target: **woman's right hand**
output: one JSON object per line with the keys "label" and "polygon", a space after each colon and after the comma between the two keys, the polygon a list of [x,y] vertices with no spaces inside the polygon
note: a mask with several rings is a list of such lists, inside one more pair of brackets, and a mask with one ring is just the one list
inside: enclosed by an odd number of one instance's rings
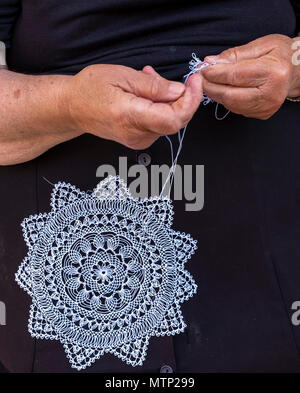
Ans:
{"label": "woman's right hand", "polygon": [[93,65],[87,67],[73,77],[66,80],[67,98],[67,104],[72,121],[78,130],[96,135],[102,138],[116,141],[132,149],[145,149],[161,136],[176,133],[188,123],[200,104],[202,97],[202,77],[198,74],[191,76],[185,86],[179,82],[169,81],[158,74],[149,66],[145,67],[143,71],[138,71],[124,66],[112,65]]}

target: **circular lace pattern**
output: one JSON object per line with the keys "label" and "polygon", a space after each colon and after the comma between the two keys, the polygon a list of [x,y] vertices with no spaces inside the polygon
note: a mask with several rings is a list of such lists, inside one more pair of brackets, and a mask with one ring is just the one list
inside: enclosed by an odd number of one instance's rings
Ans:
{"label": "circular lace pattern", "polygon": [[81,308],[88,310],[94,310],[99,313],[104,314],[123,310],[126,306],[136,298],[144,281],[144,271],[142,261],[140,255],[133,249],[133,244],[124,237],[120,236],[115,236],[114,233],[103,233],[100,235],[94,232],[88,234],[81,239],[77,239],[63,257],[62,266],[62,284],[65,288],[66,295],[70,300]]}
{"label": "circular lace pattern", "polygon": [[112,353],[133,366],[142,364],[145,359],[149,338],[153,336],[168,335],[182,332],[185,326],[179,304],[195,293],[196,285],[190,274],[184,269],[184,265],[196,249],[196,242],[188,235],[173,231],[171,227],[173,211],[170,199],[149,199],[140,201],[132,198],[125,184],[117,177],[110,177],[99,184],[90,196],[69,184],[58,183],[52,193],[50,213],[32,216],[22,222],[25,239],[29,247],[29,252],[16,274],[16,280],[33,298],[29,322],[29,330],[33,337],[56,339],[62,342],[72,366],[78,369],[85,368],[106,352]]}
{"label": "circular lace pattern", "polygon": [[95,232],[88,234],[71,244],[62,261],[62,285],[65,289],[66,295],[70,303],[76,304],[81,308],[88,310],[95,310],[97,313],[104,314],[123,310],[129,303],[135,300],[144,282],[145,274],[141,257],[134,249],[132,242],[121,236],[117,236],[113,233],[106,232],[99,234]]}

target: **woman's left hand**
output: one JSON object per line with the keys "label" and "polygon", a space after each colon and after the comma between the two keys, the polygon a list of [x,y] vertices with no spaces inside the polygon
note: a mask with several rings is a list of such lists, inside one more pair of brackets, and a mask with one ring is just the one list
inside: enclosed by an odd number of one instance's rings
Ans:
{"label": "woman's left hand", "polygon": [[232,112],[249,117],[261,119],[267,119],[277,112],[287,97],[295,97],[300,96],[300,66],[293,65],[292,59],[295,52],[292,48],[293,40],[300,40],[300,38],[292,39],[283,35],[273,34],[255,40],[246,45],[241,46],[226,50],[217,56],[209,56],[204,60],[210,63],[216,63],[215,65],[202,69],[203,81],[203,89],[209,98],[222,104]]}

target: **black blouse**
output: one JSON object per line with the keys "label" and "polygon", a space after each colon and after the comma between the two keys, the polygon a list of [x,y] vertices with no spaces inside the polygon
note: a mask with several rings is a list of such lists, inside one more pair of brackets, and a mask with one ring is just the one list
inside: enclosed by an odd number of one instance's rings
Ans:
{"label": "black blouse", "polygon": [[215,53],[227,47],[244,44],[257,37],[272,33],[280,32],[287,35],[295,35],[296,29],[295,10],[300,19],[299,0],[293,0],[294,11],[290,0],[274,0],[270,1],[252,0],[191,0],[187,1],[181,0],[76,0],[70,1],[48,0],[0,0],[0,40],[4,41],[9,48],[8,57],[10,68],[19,72],[32,73],[76,73],[88,64],[101,63],[122,64],[140,69],[147,64],[153,64],[159,71],[172,78],[179,78],[185,70],[187,60],[194,50],[201,56]]}

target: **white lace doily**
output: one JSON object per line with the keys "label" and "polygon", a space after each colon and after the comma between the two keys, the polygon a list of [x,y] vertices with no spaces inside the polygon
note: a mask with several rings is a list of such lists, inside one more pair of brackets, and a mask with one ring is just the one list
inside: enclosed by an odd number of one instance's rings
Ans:
{"label": "white lace doily", "polygon": [[186,326],[181,313],[180,304],[192,296],[196,291],[197,287],[192,277],[185,269],[185,263],[196,250],[196,242],[188,234],[177,232],[171,229],[173,210],[170,198],[135,200],[121,179],[117,177],[109,177],[100,183],[90,195],[69,184],[63,183],[56,184],[52,193],[50,213],[35,215],[25,219],[22,224],[25,239],[29,250],[16,275],[16,281],[32,298],[29,322],[29,331],[34,338],[59,340],[63,344],[71,366],[79,370],[84,369],[105,353],[111,353],[133,366],[142,365],[145,359],[150,336],[173,335],[182,332]]}

